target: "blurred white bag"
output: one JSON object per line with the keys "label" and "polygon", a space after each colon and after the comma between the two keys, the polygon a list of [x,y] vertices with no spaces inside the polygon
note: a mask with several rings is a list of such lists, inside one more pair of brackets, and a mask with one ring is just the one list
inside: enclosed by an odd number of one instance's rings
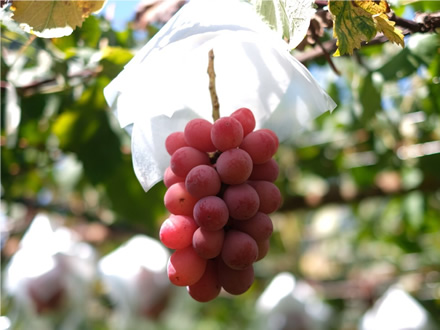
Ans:
{"label": "blurred white bag", "polygon": [[110,298],[115,304],[115,318],[112,323],[113,329],[134,329],[138,328],[137,324],[141,323],[147,319],[151,320],[159,316],[166,303],[169,292],[170,286],[167,275],[166,268],[169,256],[168,250],[158,241],[144,235],[137,235],[127,242],[101,259],[98,265],[102,281],[108,293]]}
{"label": "blurred white bag", "polygon": [[300,330],[305,329],[314,330],[327,329],[332,310],[319,296],[313,287],[303,281],[299,281],[290,273],[284,272],[276,275],[258,299],[256,303],[258,329],[271,330]]}
{"label": "blurred white bag", "polygon": [[125,68],[104,90],[105,97],[114,111],[121,125],[131,134],[134,170],[145,191],[162,179],[164,170],[168,166],[169,158],[163,143],[170,132],[183,129],[186,122],[196,117],[212,120],[212,108],[208,85],[209,79],[207,73],[209,49],[213,49],[216,78],[216,88],[219,99],[221,116],[227,116],[240,107],[249,107],[257,119],[257,128],[266,127],[273,129],[282,141],[296,134],[311,120],[326,111],[334,109],[336,105],[317,83],[306,68],[289,53],[287,44],[262,21],[251,4],[237,0],[191,0],[142,48]]}
{"label": "blurred white bag", "polygon": [[381,298],[377,300],[373,307],[365,313],[361,320],[359,330],[433,330],[438,328],[430,321],[429,315],[422,305],[401,288],[397,286],[392,286],[385,292]]}
{"label": "blurred white bag", "polygon": [[87,304],[91,289],[91,285],[96,276],[95,267],[96,256],[94,249],[89,245],[80,241],[68,228],[60,227],[54,230],[48,216],[44,214],[38,214],[34,219],[21,240],[19,249],[11,259],[5,270],[5,291],[14,298],[15,305],[12,309],[11,321],[13,325],[18,322],[25,329],[48,329],[57,326],[60,330],[77,329],[86,318]]}

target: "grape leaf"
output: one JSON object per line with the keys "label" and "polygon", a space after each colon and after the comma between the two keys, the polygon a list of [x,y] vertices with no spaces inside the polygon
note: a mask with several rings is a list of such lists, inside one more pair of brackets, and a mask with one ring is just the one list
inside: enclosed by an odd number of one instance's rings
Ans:
{"label": "grape leaf", "polygon": [[334,35],[337,39],[337,44],[338,48],[333,56],[339,56],[347,53],[351,55],[354,49],[361,47],[361,42],[371,40],[378,32],[382,32],[389,40],[404,47],[403,35],[399,29],[395,28],[395,22],[390,21],[385,13],[389,12],[389,5],[385,0],[375,1],[370,0],[364,1],[347,1],[329,0],[329,9],[333,16],[334,24]]}
{"label": "grape leaf", "polygon": [[404,37],[402,33],[399,29],[395,28],[395,22],[389,20],[388,16],[386,15],[390,10],[388,3],[384,0],[378,1],[369,1],[355,1],[355,3],[365,10],[371,14],[375,22],[378,32],[382,32],[391,42],[398,44],[403,47],[404,45]]}
{"label": "grape leaf", "polygon": [[87,17],[93,12],[99,11],[103,6],[106,0],[82,1],[59,1],[55,0],[41,1],[37,0],[27,1],[14,0],[11,9],[14,12],[13,19],[21,25],[24,30],[28,32],[44,38],[53,38],[65,36],[71,34],[75,28],[81,26],[83,21]]}
{"label": "grape leaf", "polygon": [[291,49],[295,48],[304,38],[307,32],[311,19],[315,12],[312,0],[253,0],[252,2],[257,12],[269,26],[280,34],[282,38],[288,42]]}

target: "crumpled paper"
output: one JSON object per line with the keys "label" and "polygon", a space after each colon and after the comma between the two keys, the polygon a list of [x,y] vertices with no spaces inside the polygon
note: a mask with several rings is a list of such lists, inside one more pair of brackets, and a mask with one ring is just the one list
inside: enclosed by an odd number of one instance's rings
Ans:
{"label": "crumpled paper", "polygon": [[285,140],[300,131],[310,120],[326,111],[334,109],[336,105],[333,101],[317,83],[307,69],[289,53],[287,44],[263,22],[250,4],[236,0],[192,0],[176,13],[173,17],[134,57],[125,68],[104,90],[104,94],[120,123],[131,135],[133,164],[136,175],[145,191],[161,180],[170,158],[164,146],[165,139],[171,132],[181,130],[189,120],[199,117],[212,121],[212,106],[208,87],[209,79],[207,72],[209,50],[213,48],[216,79],[216,88],[219,99],[221,116],[228,116],[238,108],[247,107],[253,111],[259,128],[264,126],[275,131],[281,140]]}

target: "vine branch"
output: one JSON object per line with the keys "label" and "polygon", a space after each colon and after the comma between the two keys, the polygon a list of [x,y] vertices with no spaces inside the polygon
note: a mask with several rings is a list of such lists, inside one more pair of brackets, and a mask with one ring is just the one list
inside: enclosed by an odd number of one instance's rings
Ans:
{"label": "vine branch", "polygon": [[209,59],[207,72],[209,76],[209,88],[212,104],[212,115],[214,122],[218,119],[220,118],[220,114],[219,107],[220,107],[216,90],[215,79],[216,75],[214,69],[214,53],[212,48],[208,53]]}
{"label": "vine branch", "polygon": [[[417,14],[415,20],[405,19],[394,14],[391,15],[390,20],[395,21],[397,26],[403,28],[404,35],[416,33],[434,33],[440,26],[440,12],[427,14],[423,13]],[[337,48],[335,39],[318,43],[317,47],[315,47],[303,52],[296,53],[295,56],[300,62],[305,63],[327,55],[333,53]],[[24,86],[17,87],[17,90],[27,95],[31,95],[40,92],[40,89],[57,82],[57,78],[55,77],[40,81],[36,81]],[[213,102],[213,108],[219,109],[219,103],[215,88],[215,75],[213,63],[214,59],[214,54],[212,49],[209,53],[208,74],[210,78],[210,88],[211,98]],[[97,69],[93,70],[88,69],[78,74],[68,76],[67,79],[76,77],[87,78],[95,76],[100,73],[102,68],[98,67]],[[384,43],[389,41],[380,34],[367,43],[363,43],[362,47]],[[327,1],[315,1],[319,7],[327,6]],[[0,81],[0,88],[6,88],[8,81]]]}
{"label": "vine branch", "polygon": [[388,192],[377,187],[373,187],[362,190],[351,196],[344,196],[343,192],[341,192],[340,187],[335,185],[331,187],[325,195],[308,197],[309,196],[288,196],[284,201],[282,207],[278,210],[282,212],[287,211],[292,211],[300,209],[307,209],[319,207],[330,204],[335,204],[356,203],[364,200],[368,198],[400,196],[408,194],[414,191],[420,191],[424,193],[432,193],[438,191],[440,186],[440,182],[438,180],[431,178],[425,178],[418,186],[408,189],[402,188],[392,192]]}
{"label": "vine branch", "polygon": [[[435,33],[440,27],[440,12],[434,13],[417,13],[414,20],[406,19],[396,15],[393,12],[390,16],[390,21],[394,21],[398,27],[402,28],[402,32],[405,36],[416,33]],[[323,57],[327,58],[327,54],[332,53],[337,50],[336,40],[334,39],[323,42],[318,42],[317,38],[313,37],[317,45],[309,50],[295,54],[295,56],[300,62],[304,63]],[[362,47],[381,44],[388,42],[387,38],[380,34],[379,34],[367,43],[366,42],[362,43]],[[325,7],[328,1],[314,1],[320,7]],[[330,60],[328,65],[332,65]]]}

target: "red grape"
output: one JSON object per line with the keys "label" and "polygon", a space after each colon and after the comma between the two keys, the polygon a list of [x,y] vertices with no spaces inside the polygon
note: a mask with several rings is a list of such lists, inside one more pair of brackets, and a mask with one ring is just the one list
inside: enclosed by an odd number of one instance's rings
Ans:
{"label": "red grape", "polygon": [[226,184],[239,184],[245,182],[249,177],[252,171],[253,164],[251,158],[247,152],[243,150],[239,149],[230,149],[223,152],[218,158],[216,164],[216,168],[220,177],[222,182]]}
{"label": "red grape", "polygon": [[222,259],[227,266],[233,269],[240,270],[247,268],[252,265],[255,261],[258,255],[258,247],[255,241],[252,237],[245,233],[237,230],[229,230],[226,234],[224,239],[223,246],[221,254]]}
{"label": "red grape", "polygon": [[277,178],[279,174],[279,167],[275,159],[271,158],[270,160],[264,163],[260,164],[254,164],[253,167],[252,172],[249,178],[251,180],[258,180],[274,182]]}
{"label": "red grape", "polygon": [[192,244],[193,235],[197,228],[197,225],[193,218],[189,216],[177,215],[171,214],[169,218],[165,220],[162,224],[159,232],[159,236],[162,243],[167,247],[171,249],[181,249],[186,247]]}
{"label": "red grape", "polygon": [[253,263],[263,258],[268,253],[273,226],[272,222],[268,214],[277,210],[281,204],[282,198],[280,191],[274,183],[279,175],[279,167],[273,158],[279,145],[279,140],[275,133],[267,128],[254,131],[257,121],[249,108],[239,108],[228,117],[222,117],[213,123],[201,118],[190,120],[182,131],[170,134],[165,141],[166,150],[171,156],[170,164],[164,173],[164,183],[167,188],[164,198],[165,206],[171,214],[162,224],[159,233],[160,239],[165,246],[175,250],[169,260],[167,269],[169,280],[177,286],[186,286],[191,297],[200,302],[206,302],[216,298],[223,287],[226,292],[236,295],[246,292],[254,282],[254,272]]}
{"label": "red grape", "polygon": [[243,232],[251,236],[257,242],[268,239],[272,235],[273,231],[273,225],[272,221],[268,215],[261,212],[257,212],[257,214],[251,218],[247,220],[233,221],[231,223],[231,227],[236,230]]}
{"label": "red grape", "polygon": [[213,143],[218,150],[224,151],[238,147],[242,143],[243,137],[243,128],[239,121],[231,117],[222,117],[215,121],[212,128],[211,133],[211,138]]}
{"label": "red grape", "polygon": [[177,176],[171,169],[170,167],[171,166],[167,167],[164,173],[164,177],[163,182],[164,180],[164,185],[168,188],[175,183],[180,182],[184,182],[185,180],[185,178]]}
{"label": "red grape", "polygon": [[187,286],[195,284],[203,276],[206,266],[207,260],[200,257],[193,248],[191,245],[183,249],[176,250],[170,257],[168,263],[167,270],[169,279],[174,285],[179,286]]}
{"label": "red grape", "polygon": [[247,291],[251,286],[254,280],[254,272],[253,265],[247,268],[242,270],[235,270],[230,268],[223,262],[221,258],[217,258],[217,268],[219,281],[223,288],[227,292],[234,295],[238,295],[243,293]]}
{"label": "red grape", "polygon": [[221,185],[221,181],[219,175],[215,169],[211,166],[207,165],[198,165],[190,170],[185,180],[185,184],[186,188],[190,194],[197,198],[201,198],[206,196],[215,195],[220,191]]}
{"label": "red grape", "polygon": [[171,156],[178,149],[182,147],[187,146],[187,144],[184,138],[184,133],[182,132],[173,132],[167,137],[165,141],[165,146],[167,151]]}
{"label": "red grape", "polygon": [[280,147],[279,146],[279,140],[277,135],[271,130],[266,128],[263,128],[259,130],[262,131],[269,133],[272,137],[273,138],[276,145],[276,148]]}
{"label": "red grape", "polygon": [[171,157],[170,164],[171,169],[176,175],[181,177],[185,177],[191,169],[198,165],[203,165],[201,164],[209,165],[210,163],[209,156],[205,153],[198,150],[192,147],[186,146],[179,149],[175,151]]}
{"label": "red grape", "polygon": [[193,299],[200,302],[207,302],[212,300],[216,298],[219,294],[221,290],[221,286],[218,279],[217,268],[216,262],[213,260],[208,260],[206,266],[205,272],[199,281],[194,284],[187,287],[188,292]]}
{"label": "red grape", "polygon": [[186,125],[184,131],[184,136],[185,140],[188,145],[197,149],[204,152],[212,152],[216,150],[216,148],[213,144],[211,138],[211,129],[214,124],[204,119],[198,118],[189,121]]}
{"label": "red grape", "polygon": [[194,218],[197,224],[201,227],[205,229],[214,231],[222,229],[226,224],[229,218],[229,211],[227,206],[224,200],[219,197],[215,196],[208,196],[201,199],[195,204],[193,214],[194,212]]}
{"label": "red grape", "polygon": [[274,183],[266,181],[249,181],[248,183],[255,189],[258,195],[260,200],[260,204],[259,211],[263,212],[267,214],[271,213],[277,210],[281,204],[282,200],[281,194],[278,188]]}
{"label": "red grape", "polygon": [[258,261],[264,258],[267,254],[269,250],[270,246],[270,241],[271,240],[267,239],[265,240],[264,240],[257,242],[258,250],[258,255],[256,261]]}
{"label": "red grape", "polygon": [[248,183],[244,183],[239,185],[232,185],[226,188],[224,193],[223,198],[227,206],[229,211],[229,215],[234,219],[239,220],[245,220],[250,218],[256,214],[259,208],[260,202],[257,192]]}
{"label": "red grape", "polygon": [[250,109],[246,108],[240,108],[232,113],[231,116],[232,117],[238,120],[241,124],[243,128],[243,136],[245,136],[254,130],[256,125],[255,117],[254,116]]}
{"label": "red grape", "polygon": [[276,152],[277,148],[276,142],[270,133],[266,131],[262,130],[258,130],[250,133],[244,138],[242,144],[241,142],[240,148],[246,151],[251,156],[252,160],[255,164],[261,164],[269,161]]}
{"label": "red grape", "polygon": [[193,233],[192,243],[195,250],[202,258],[207,259],[211,259],[219,255],[222,249],[224,238],[225,233],[223,229],[215,231],[210,231],[200,227]]}
{"label": "red grape", "polygon": [[164,199],[164,204],[168,211],[173,214],[180,215],[185,215],[192,216],[194,206],[198,200],[198,199],[194,197],[187,191],[183,182],[178,182],[169,187],[165,194]]}

